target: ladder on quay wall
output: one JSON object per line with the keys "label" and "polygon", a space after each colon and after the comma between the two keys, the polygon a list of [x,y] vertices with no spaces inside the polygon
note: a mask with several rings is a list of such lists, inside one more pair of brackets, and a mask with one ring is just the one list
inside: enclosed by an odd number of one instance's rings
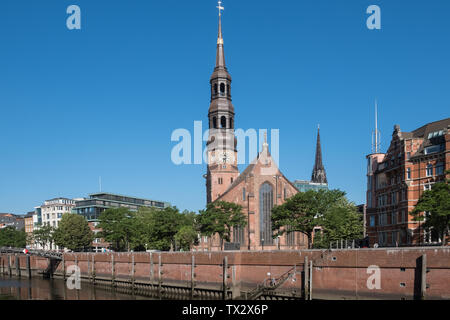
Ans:
{"label": "ladder on quay wall", "polygon": [[294,277],[297,272],[297,266],[293,267],[286,272],[277,278],[267,278],[253,290],[242,295],[237,298],[237,300],[256,300],[261,296],[268,293],[268,292],[272,292],[284,284],[288,280]]}

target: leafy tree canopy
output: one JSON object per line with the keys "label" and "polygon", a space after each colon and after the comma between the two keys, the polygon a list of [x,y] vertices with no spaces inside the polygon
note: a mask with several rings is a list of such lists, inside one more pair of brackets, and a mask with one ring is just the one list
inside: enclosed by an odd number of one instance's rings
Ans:
{"label": "leafy tree canopy", "polygon": [[93,232],[90,229],[88,223],[84,217],[80,215],[67,213],[63,215],[60,222],[58,228],[54,232],[53,236],[56,245],[63,248],[67,248],[72,250],[76,250],[88,247],[90,246],[93,240],[94,236]]}
{"label": "leafy tree canopy", "polygon": [[6,227],[2,229],[0,229],[0,247],[12,247],[21,248],[26,246],[26,242],[27,236],[24,230],[16,230],[16,228],[12,227]]}

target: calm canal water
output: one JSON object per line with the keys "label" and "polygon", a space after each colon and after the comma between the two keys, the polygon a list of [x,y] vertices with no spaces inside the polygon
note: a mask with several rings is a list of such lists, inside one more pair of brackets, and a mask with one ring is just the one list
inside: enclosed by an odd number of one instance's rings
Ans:
{"label": "calm canal water", "polygon": [[82,300],[151,300],[150,297],[122,293],[102,287],[94,286],[89,283],[81,282],[81,290],[69,290],[66,286],[64,281],[60,279],[44,279],[37,277],[32,279],[11,277],[0,275],[0,300]]}

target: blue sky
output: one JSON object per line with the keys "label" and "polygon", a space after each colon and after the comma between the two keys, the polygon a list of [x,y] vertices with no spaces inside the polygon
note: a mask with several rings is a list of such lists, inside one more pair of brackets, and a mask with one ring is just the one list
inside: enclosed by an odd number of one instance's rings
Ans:
{"label": "blue sky", "polygon": [[[205,206],[205,165],[174,165],[169,157],[176,143],[170,141],[172,131],[178,128],[193,130],[194,120],[207,121],[209,102],[209,79],[214,67],[217,30],[216,0],[178,1],[130,0],[20,0],[3,0],[0,6],[0,212],[24,213],[52,197],[83,197],[99,190],[98,179],[102,177],[103,191],[168,201],[182,209],[199,210]],[[280,168],[289,179],[310,179],[314,159],[317,124],[320,122],[323,156],[330,187],[345,190],[352,202],[365,202],[365,157],[371,150],[374,100],[378,99],[382,149],[386,149],[395,123],[405,131],[411,131],[426,123],[450,116],[450,25],[448,21],[450,1],[312,0],[248,1],[224,0],[225,11],[223,17],[226,61],[233,80],[233,101],[236,113],[236,128],[280,129]],[[73,3],[81,7],[82,30],[68,30],[66,8]],[[366,8],[373,3],[381,7],[381,30],[368,30]]]}

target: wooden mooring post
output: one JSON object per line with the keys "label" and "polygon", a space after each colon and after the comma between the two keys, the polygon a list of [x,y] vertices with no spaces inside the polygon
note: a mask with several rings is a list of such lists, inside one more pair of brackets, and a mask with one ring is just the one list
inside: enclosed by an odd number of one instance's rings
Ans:
{"label": "wooden mooring post", "polygon": [[309,269],[309,295],[308,293],[309,300],[312,300],[312,295],[313,283],[313,262],[311,259]]}
{"label": "wooden mooring post", "polygon": [[227,285],[228,273],[227,275],[228,265],[228,258],[226,255],[223,260],[223,270],[222,275],[223,285],[222,283],[223,290],[222,295],[222,299],[225,300],[227,299],[227,292],[228,290]]}
{"label": "wooden mooring post", "polygon": [[162,267],[163,267],[161,259],[161,254],[159,254],[158,259],[158,293],[160,298],[162,298],[162,273],[163,275]]}
{"label": "wooden mooring post", "polygon": [[114,254],[111,254],[111,274],[112,286],[115,287],[115,263]]}
{"label": "wooden mooring post", "polygon": [[20,262],[19,255],[17,254],[15,254],[15,271],[16,269],[15,274],[18,277],[22,276],[21,275],[20,266]]}
{"label": "wooden mooring post", "polygon": [[11,278],[12,274],[11,260],[11,256],[9,253],[7,257],[8,263],[8,274]]}
{"label": "wooden mooring post", "polygon": [[309,268],[309,263],[307,255],[304,259],[304,273],[303,290],[304,300],[309,300],[309,275],[310,277]]}
{"label": "wooden mooring post", "polygon": [[195,257],[196,256],[192,255],[191,262],[191,285],[190,296],[192,300],[194,298],[195,286],[195,275],[196,277],[195,270]]}
{"label": "wooden mooring post", "polygon": [[95,259],[95,254],[93,254],[92,257],[92,268],[91,272],[92,278],[92,282],[95,286],[96,280],[96,276]]}
{"label": "wooden mooring post", "polygon": [[66,265],[65,260],[65,256],[63,253],[62,260],[62,264],[63,278],[64,282],[66,279]]}
{"label": "wooden mooring post", "polygon": [[131,271],[131,286],[134,291],[135,285],[135,258],[134,254],[132,254]]}
{"label": "wooden mooring post", "polygon": [[31,270],[31,259],[30,255],[26,255],[26,267],[27,277],[30,278],[32,277]]}

